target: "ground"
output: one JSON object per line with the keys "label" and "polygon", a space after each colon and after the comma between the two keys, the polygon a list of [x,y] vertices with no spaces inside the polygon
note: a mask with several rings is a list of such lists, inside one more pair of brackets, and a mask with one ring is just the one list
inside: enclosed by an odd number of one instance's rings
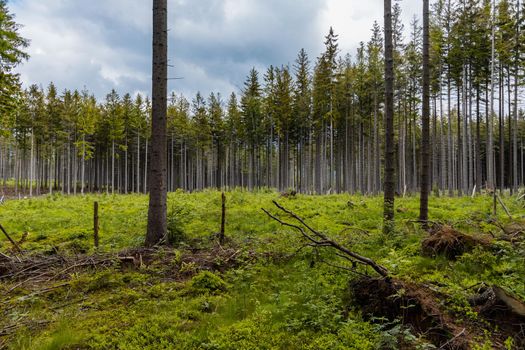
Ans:
{"label": "ground", "polygon": [[[525,273],[523,236],[524,205],[516,196],[503,199],[514,219],[510,220],[499,205],[496,217],[492,213],[492,198],[488,196],[455,198],[431,197],[429,208],[430,220],[490,243],[471,246],[456,256],[429,253],[421,245],[429,236],[416,221],[419,201],[416,197],[396,198],[396,232],[388,237],[382,233],[382,198],[343,194],[325,196],[285,195],[271,191],[254,193],[235,191],[227,192],[226,241],[222,246],[216,242],[220,225],[221,195],[216,190],[196,193],[171,192],[168,199],[171,246],[156,251],[140,248],[143,242],[147,215],[147,198],[142,195],[105,195],[63,196],[59,194],[32,199],[10,200],[0,206],[0,222],[25,251],[18,254],[4,236],[0,240],[0,265],[0,293],[5,296],[0,302],[0,349],[375,349],[386,348],[431,349],[433,340],[403,322],[403,314],[389,319],[370,315],[356,301],[351,288],[362,274],[374,277],[373,269],[357,266],[357,274],[330,265],[349,266],[329,250],[303,248],[304,242],[297,232],[269,218],[260,208],[265,208],[286,221],[293,221],[272,205],[272,199],[301,216],[316,229],[356,252],[371,258],[388,269],[395,281],[402,281],[397,293],[410,295],[409,286],[417,286],[417,295],[423,287],[433,299],[432,306],[446,313],[459,329],[475,324],[479,331],[470,335],[471,348],[516,348],[516,341],[480,315],[468,301],[480,286],[499,286],[519,299],[525,300]],[[100,248],[93,248],[93,201],[100,203]]]}

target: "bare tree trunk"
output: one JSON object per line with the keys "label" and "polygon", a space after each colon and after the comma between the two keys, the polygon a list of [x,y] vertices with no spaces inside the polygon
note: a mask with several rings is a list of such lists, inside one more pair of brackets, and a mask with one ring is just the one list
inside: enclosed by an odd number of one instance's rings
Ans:
{"label": "bare tree trunk", "polygon": [[33,193],[34,170],[34,132],[32,128],[31,131],[31,137],[30,164],[30,177],[29,192],[29,196],[32,197]]}
{"label": "bare tree trunk", "polygon": [[166,153],[167,141],[166,137],[167,121],[167,0],[153,0],[153,58],[152,81],[152,159],[150,167],[149,186],[150,195],[148,215],[148,222],[147,233],[145,242],[146,246],[153,246],[161,242],[164,238],[166,234],[167,199],[166,182]]}
{"label": "bare tree trunk", "polygon": [[492,16],[491,21],[491,55],[490,78],[491,82],[490,95],[490,103],[489,105],[490,109],[487,113],[487,157],[486,161],[487,173],[487,187],[495,190],[494,171],[493,135],[493,127],[494,105],[495,77],[494,75],[495,71],[495,12],[496,14],[495,0],[492,0],[491,5]]}
{"label": "bare tree trunk", "polygon": [[395,184],[395,156],[394,133],[394,115],[393,111],[394,87],[393,54],[392,11],[391,0],[384,0],[384,17],[385,39],[385,169],[384,192],[384,232],[389,234],[393,232],[394,226],[394,206]]}
{"label": "bare tree trunk", "polygon": [[429,0],[423,0],[423,86],[422,115],[421,166],[421,183],[420,210],[419,219],[424,222],[428,221],[428,200],[430,183],[429,179],[430,165],[430,145],[429,141],[430,135],[430,80],[429,57]]}
{"label": "bare tree trunk", "polygon": [[503,106],[504,102],[503,100],[504,96],[503,85],[503,70],[501,64],[500,65],[499,90],[499,136],[498,134],[499,142],[499,185],[500,193],[503,193],[504,185],[505,183],[504,178],[505,172],[504,168],[505,162],[504,153],[505,155],[504,144],[504,123]]}
{"label": "bare tree trunk", "polygon": [[512,125],[512,162],[511,160],[512,168],[512,176],[511,193],[515,193],[518,188],[518,148],[517,139],[518,117],[518,99],[519,79],[520,57],[520,24],[521,26],[520,17],[520,0],[518,0],[516,10],[516,31],[515,35],[516,39],[514,77],[514,110],[513,121],[509,124]]}

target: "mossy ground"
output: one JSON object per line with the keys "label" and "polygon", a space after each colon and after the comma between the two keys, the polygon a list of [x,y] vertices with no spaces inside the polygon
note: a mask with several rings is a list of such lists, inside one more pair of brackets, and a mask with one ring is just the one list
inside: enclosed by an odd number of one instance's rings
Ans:
{"label": "mossy ground", "polygon": [[[363,255],[373,258],[403,280],[429,285],[447,297],[442,303],[458,317],[466,320],[479,318],[466,302],[472,287],[482,283],[500,285],[525,300],[525,270],[523,245],[496,240],[494,249],[475,249],[452,261],[442,257],[430,258],[421,255],[421,242],[427,235],[413,220],[417,217],[419,201],[416,197],[396,198],[396,234],[386,237],[382,232],[382,198],[346,195],[281,197],[279,193],[234,191],[227,193],[226,246],[232,247],[240,263],[209,272],[203,271],[199,263],[184,263],[182,257],[217,248],[214,237],[220,226],[220,192],[206,191],[192,194],[178,192],[168,195],[172,229],[177,226],[177,246],[167,250],[170,260],[159,258],[157,262],[127,269],[116,266],[72,271],[64,281],[52,281],[35,292],[29,282],[10,291],[16,283],[0,279],[0,293],[7,296],[0,301],[0,348],[19,349],[325,349],[432,348],[423,338],[394,322],[367,322],[352,305],[348,291],[348,282],[356,276],[329,266],[322,261],[343,264],[328,252],[298,249],[303,243],[297,233],[271,220],[261,211],[262,207],[275,211],[271,201],[276,200],[303,217],[314,227]],[[94,254],[92,232],[92,209],[94,200],[100,203],[100,253],[114,253],[143,244],[147,213],[147,197],[142,195],[101,195],[69,196],[54,195],[40,198],[8,201],[0,207],[0,223],[19,241],[24,231],[29,233],[22,246],[30,254]],[[474,198],[430,198],[430,220],[451,224],[464,233],[498,235],[502,230],[493,224],[491,197],[479,196]],[[517,220],[523,222],[524,207],[514,198],[510,197],[504,200]],[[487,325],[486,337],[478,341],[490,348],[491,325]],[[0,251],[10,253],[10,243],[2,237],[0,241]],[[505,225],[509,220],[500,209],[497,221]],[[190,271],[183,278],[169,274],[176,270]],[[372,274],[372,270],[363,268],[359,272]]]}

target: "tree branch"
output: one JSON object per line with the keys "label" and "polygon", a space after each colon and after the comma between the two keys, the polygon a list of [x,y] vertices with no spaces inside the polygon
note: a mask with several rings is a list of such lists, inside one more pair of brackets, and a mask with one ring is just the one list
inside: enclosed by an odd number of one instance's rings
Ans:
{"label": "tree branch", "polygon": [[341,253],[344,253],[338,256],[345,257],[349,261],[357,260],[356,261],[369,266],[381,276],[386,277],[389,275],[389,271],[384,267],[378,264],[373,260],[358,254],[350,250],[336,242],[330,239],[324,234],[314,229],[306,223],[303,219],[293,212],[283,207],[275,201],[273,201],[274,205],[282,211],[289,215],[296,220],[316,237],[321,240],[317,240],[310,235],[306,233],[303,227],[285,222],[270,213],[266,209],[261,209],[270,217],[285,226],[294,228],[300,232],[303,236],[318,246],[332,247]]}

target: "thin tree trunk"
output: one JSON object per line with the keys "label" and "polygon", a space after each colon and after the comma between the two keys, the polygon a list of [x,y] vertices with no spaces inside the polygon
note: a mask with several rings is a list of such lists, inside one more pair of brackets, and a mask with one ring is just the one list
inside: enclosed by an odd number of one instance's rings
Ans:
{"label": "thin tree trunk", "polygon": [[385,169],[384,192],[384,232],[388,234],[392,234],[394,227],[394,206],[395,184],[395,159],[393,103],[394,95],[393,46],[392,39],[392,13],[391,0],[384,0],[384,17],[385,39]]}
{"label": "thin tree trunk", "polygon": [[425,227],[427,227],[426,223],[428,220],[428,201],[430,182],[429,183],[430,161],[430,146],[429,142],[430,134],[430,80],[429,57],[429,0],[423,0],[423,94],[422,119],[421,166],[421,183],[420,210],[419,219],[424,222]]}

